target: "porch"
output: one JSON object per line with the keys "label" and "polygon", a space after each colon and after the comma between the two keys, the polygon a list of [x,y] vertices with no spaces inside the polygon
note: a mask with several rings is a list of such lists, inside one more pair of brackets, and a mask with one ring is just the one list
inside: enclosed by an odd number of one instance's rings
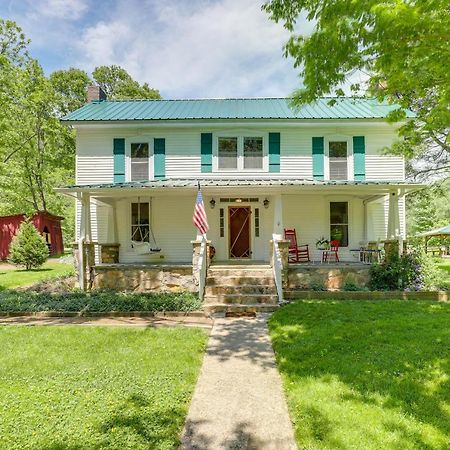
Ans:
{"label": "porch", "polygon": [[[404,183],[347,182],[326,182],[278,179],[244,180],[204,180],[200,181],[210,229],[207,236],[214,250],[210,255],[212,263],[216,261],[245,264],[273,262],[273,242],[283,240],[285,227],[296,229],[299,244],[308,244],[310,260],[307,264],[288,266],[291,273],[320,270],[324,273],[334,270],[367,270],[367,265],[361,265],[358,250],[367,241],[380,242],[388,237],[398,239],[404,236],[404,195],[417,187]],[[199,248],[200,242],[191,220],[197,191],[197,180],[163,180],[150,182],[107,185],[77,186],[60,190],[78,199],[77,220],[78,248],[81,243],[93,246],[91,266],[94,270],[93,286],[124,286],[123,279],[129,278],[133,283],[125,283],[133,289],[198,289],[197,264],[198,258],[193,241]],[[316,241],[322,237],[333,238],[333,233],[342,239],[339,251],[339,264],[321,263],[322,251],[316,247]],[[133,239],[143,243],[144,251],[137,251]],[[136,229],[141,236],[136,239]],[[291,285],[296,277],[291,277]]]}

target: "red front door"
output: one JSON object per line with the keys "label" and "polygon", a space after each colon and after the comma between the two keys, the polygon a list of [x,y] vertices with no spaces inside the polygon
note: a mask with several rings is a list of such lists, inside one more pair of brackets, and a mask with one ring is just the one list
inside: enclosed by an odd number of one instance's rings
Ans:
{"label": "red front door", "polygon": [[251,207],[229,207],[229,254],[230,258],[251,258],[250,239],[250,227]]}

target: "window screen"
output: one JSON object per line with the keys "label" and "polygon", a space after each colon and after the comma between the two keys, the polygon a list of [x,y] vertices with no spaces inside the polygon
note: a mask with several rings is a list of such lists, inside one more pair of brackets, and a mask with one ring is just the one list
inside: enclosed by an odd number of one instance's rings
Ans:
{"label": "window screen", "polygon": [[218,165],[219,169],[237,169],[238,165],[238,141],[237,137],[233,137],[229,138],[220,137],[218,140]]}
{"label": "window screen", "polygon": [[131,181],[140,181],[149,179],[149,143],[132,143],[131,146],[131,178],[130,176]]}
{"label": "window screen", "polygon": [[330,180],[348,180],[347,154],[347,142],[343,141],[330,141],[329,144],[329,168]]}
{"label": "window screen", "polygon": [[244,137],[243,149],[244,161],[244,169],[263,169],[263,141],[262,137]]}

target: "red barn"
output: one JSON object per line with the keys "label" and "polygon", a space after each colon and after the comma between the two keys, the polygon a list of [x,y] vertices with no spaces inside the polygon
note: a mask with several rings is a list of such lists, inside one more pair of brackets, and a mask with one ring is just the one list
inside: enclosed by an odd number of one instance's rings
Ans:
{"label": "red barn", "polygon": [[[39,232],[45,239],[49,248],[50,255],[55,255],[62,254],[64,250],[61,226],[62,217],[57,216],[44,212],[37,212],[32,217],[32,221],[34,225]],[[25,220],[25,214],[20,214],[18,215],[6,216],[0,217],[0,260],[8,259],[9,253],[9,244],[19,228],[21,223]]]}

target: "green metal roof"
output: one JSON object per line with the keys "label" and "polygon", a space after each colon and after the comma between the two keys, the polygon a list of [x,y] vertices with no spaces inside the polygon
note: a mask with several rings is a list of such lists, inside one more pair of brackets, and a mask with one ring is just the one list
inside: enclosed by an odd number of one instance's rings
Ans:
{"label": "green metal roof", "polygon": [[415,236],[421,237],[434,236],[450,235],[450,225],[449,225],[436,229],[434,229],[430,231],[420,233]]}
{"label": "green metal roof", "polygon": [[[287,98],[204,99],[180,100],[144,100],[122,101],[100,101],[87,104],[62,119],[66,122],[115,121],[205,120],[234,119],[250,120],[255,119],[384,119],[388,114],[400,106],[379,102],[375,99],[369,98],[352,98],[337,98],[334,105],[329,104],[331,98],[321,98],[314,103],[296,108],[291,107]],[[415,117],[411,111],[407,111],[407,117]]]}
{"label": "green metal roof", "polygon": [[422,186],[415,183],[410,183],[402,181],[395,182],[383,181],[323,181],[303,179],[269,178],[253,179],[227,179],[211,178],[199,179],[172,179],[154,180],[138,182],[110,183],[82,185],[73,185],[58,189],[60,191],[112,189],[147,188],[197,188],[199,183],[202,188],[213,187],[233,187],[260,186],[264,187],[269,186],[410,186],[415,187]]}

